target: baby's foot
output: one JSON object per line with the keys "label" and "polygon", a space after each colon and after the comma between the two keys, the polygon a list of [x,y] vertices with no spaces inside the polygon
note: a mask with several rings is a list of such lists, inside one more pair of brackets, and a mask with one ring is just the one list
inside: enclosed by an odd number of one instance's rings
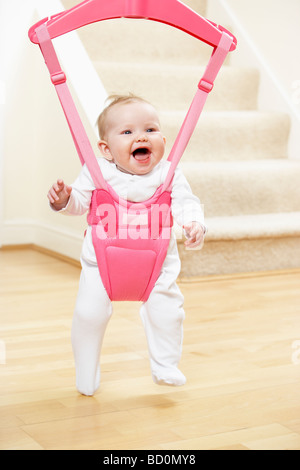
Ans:
{"label": "baby's foot", "polygon": [[80,394],[87,396],[93,396],[95,392],[96,392],[100,385],[100,374],[101,376],[100,370],[100,366],[99,364],[97,370],[96,374],[96,378],[94,384],[92,385],[85,383],[80,383],[82,384],[77,383],[77,389]]}
{"label": "baby's foot", "polygon": [[177,386],[181,386],[185,384],[186,382],[186,378],[183,374],[178,368],[174,367],[175,368],[163,368],[160,370],[153,371],[152,374],[153,381],[157,384],[162,385]]}

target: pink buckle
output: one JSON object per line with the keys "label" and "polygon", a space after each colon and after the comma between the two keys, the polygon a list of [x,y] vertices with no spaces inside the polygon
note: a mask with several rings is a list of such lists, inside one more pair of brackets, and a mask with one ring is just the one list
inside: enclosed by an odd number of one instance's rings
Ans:
{"label": "pink buckle", "polygon": [[66,76],[64,72],[62,71],[60,71],[51,75],[51,80],[54,85],[58,85],[66,82]]}
{"label": "pink buckle", "polygon": [[198,85],[198,88],[203,91],[209,93],[211,92],[214,86],[214,84],[207,81],[203,79],[201,79]]}

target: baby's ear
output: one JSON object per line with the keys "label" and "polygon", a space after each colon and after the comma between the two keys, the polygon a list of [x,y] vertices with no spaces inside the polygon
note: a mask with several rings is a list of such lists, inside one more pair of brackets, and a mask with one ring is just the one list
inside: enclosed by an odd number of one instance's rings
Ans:
{"label": "baby's ear", "polygon": [[110,161],[113,161],[113,157],[112,156],[107,142],[103,140],[100,140],[97,145],[100,150],[101,153],[103,157]]}

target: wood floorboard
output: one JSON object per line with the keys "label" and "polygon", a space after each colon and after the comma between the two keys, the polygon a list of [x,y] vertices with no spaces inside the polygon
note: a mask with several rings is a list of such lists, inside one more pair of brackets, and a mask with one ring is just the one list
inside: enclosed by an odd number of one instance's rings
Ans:
{"label": "wood floorboard", "polygon": [[139,304],[131,302],[114,303],[114,312],[105,337],[101,362],[102,380],[100,388],[93,398],[83,397],[76,391],[74,364],[70,338],[72,315],[78,285],[80,270],[78,266],[28,247],[12,250],[0,250],[0,450],[57,450],[61,449],[150,450],[300,450],[300,270],[212,277],[190,280],[184,279],[179,283],[185,298],[184,346],[180,368],[187,377],[187,385],[176,388],[156,385],[152,382],[145,336],[139,316]]}

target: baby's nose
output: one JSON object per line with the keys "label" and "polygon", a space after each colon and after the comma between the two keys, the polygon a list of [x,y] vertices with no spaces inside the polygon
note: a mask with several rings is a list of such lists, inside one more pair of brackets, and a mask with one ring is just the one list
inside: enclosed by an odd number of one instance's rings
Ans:
{"label": "baby's nose", "polygon": [[147,141],[148,139],[148,137],[146,133],[144,132],[142,133],[140,133],[137,137],[137,141]]}

